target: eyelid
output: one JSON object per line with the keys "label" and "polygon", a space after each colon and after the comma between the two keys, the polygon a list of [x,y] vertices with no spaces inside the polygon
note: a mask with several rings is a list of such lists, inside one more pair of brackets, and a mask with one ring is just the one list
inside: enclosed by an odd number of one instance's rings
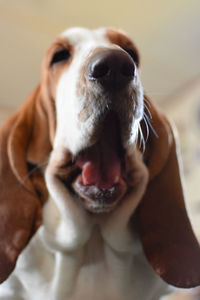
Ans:
{"label": "eyelid", "polygon": [[52,57],[50,64],[50,66],[53,66],[55,64],[61,63],[66,61],[70,59],[71,55],[71,54],[70,50],[64,47],[62,47],[59,49],[58,47],[57,51],[55,51]]}

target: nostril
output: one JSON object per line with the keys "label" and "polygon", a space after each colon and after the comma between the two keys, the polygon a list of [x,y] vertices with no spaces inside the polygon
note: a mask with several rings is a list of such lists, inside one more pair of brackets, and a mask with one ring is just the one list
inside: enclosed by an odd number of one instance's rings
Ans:
{"label": "nostril", "polygon": [[107,65],[105,62],[99,62],[93,65],[92,66],[90,73],[90,77],[95,78],[93,79],[97,79],[105,76],[109,74],[110,70],[109,69],[108,63]]}
{"label": "nostril", "polygon": [[103,50],[99,52],[92,56],[87,66],[86,73],[87,76],[90,81],[94,81],[102,86],[107,89],[116,89],[125,87],[135,76],[135,72],[136,70],[135,65],[132,58],[124,51],[116,49],[106,49],[108,50]]}
{"label": "nostril", "polygon": [[133,63],[132,63],[127,62],[123,64],[120,71],[123,76],[128,77],[134,77],[135,75],[135,67]]}

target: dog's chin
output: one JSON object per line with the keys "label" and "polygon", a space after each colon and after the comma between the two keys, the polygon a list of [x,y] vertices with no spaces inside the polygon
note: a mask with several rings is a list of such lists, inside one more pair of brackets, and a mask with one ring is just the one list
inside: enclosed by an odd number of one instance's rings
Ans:
{"label": "dog's chin", "polygon": [[108,213],[112,211],[117,205],[120,200],[122,199],[125,194],[127,190],[127,186],[125,181],[121,178],[120,179],[117,183],[110,187],[106,188],[99,188],[98,186],[94,185],[87,185],[85,186],[82,181],[82,175],[79,175],[74,181],[72,185],[73,188],[76,193],[80,198],[85,209],[93,213]]}

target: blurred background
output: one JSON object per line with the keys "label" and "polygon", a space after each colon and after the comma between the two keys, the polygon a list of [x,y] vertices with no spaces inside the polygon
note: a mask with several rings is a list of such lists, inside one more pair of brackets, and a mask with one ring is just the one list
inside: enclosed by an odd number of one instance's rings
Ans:
{"label": "blurred background", "polygon": [[0,122],[7,118],[26,98],[39,81],[40,73],[40,65],[45,52],[56,36],[67,27],[74,26],[82,26],[93,28],[104,26],[109,26],[123,29],[132,37],[140,50],[142,64],[141,77],[146,92],[169,116],[177,125],[180,137],[186,185],[186,193],[193,222],[196,232],[200,235],[200,0],[123,0],[119,1],[109,0],[94,1],[90,0],[56,0],[19,0],[15,1],[7,0],[0,0],[0,7],[0,109]]}

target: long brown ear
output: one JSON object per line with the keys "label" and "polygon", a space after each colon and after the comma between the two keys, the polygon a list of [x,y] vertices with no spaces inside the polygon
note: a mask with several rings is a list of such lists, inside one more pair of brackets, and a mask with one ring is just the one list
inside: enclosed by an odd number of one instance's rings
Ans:
{"label": "long brown ear", "polygon": [[150,172],[150,181],[145,194],[138,209],[136,216],[137,227],[146,257],[153,268],[165,281],[174,286],[188,288],[200,285],[200,248],[194,234],[186,211],[184,199],[183,188],[180,173],[180,167],[177,150],[177,147],[173,130],[166,118],[150,103],[150,109],[152,117],[152,124],[157,134],[157,137],[152,131],[147,143],[147,147],[144,157]]}
{"label": "long brown ear", "polygon": [[0,282],[4,281],[14,269],[17,258],[41,223],[41,207],[47,196],[47,193],[41,170],[36,165],[44,163],[48,156],[50,150],[49,133],[47,118],[40,92],[39,86],[31,95],[28,100],[24,103],[17,113],[12,116],[4,125],[0,131]]}

